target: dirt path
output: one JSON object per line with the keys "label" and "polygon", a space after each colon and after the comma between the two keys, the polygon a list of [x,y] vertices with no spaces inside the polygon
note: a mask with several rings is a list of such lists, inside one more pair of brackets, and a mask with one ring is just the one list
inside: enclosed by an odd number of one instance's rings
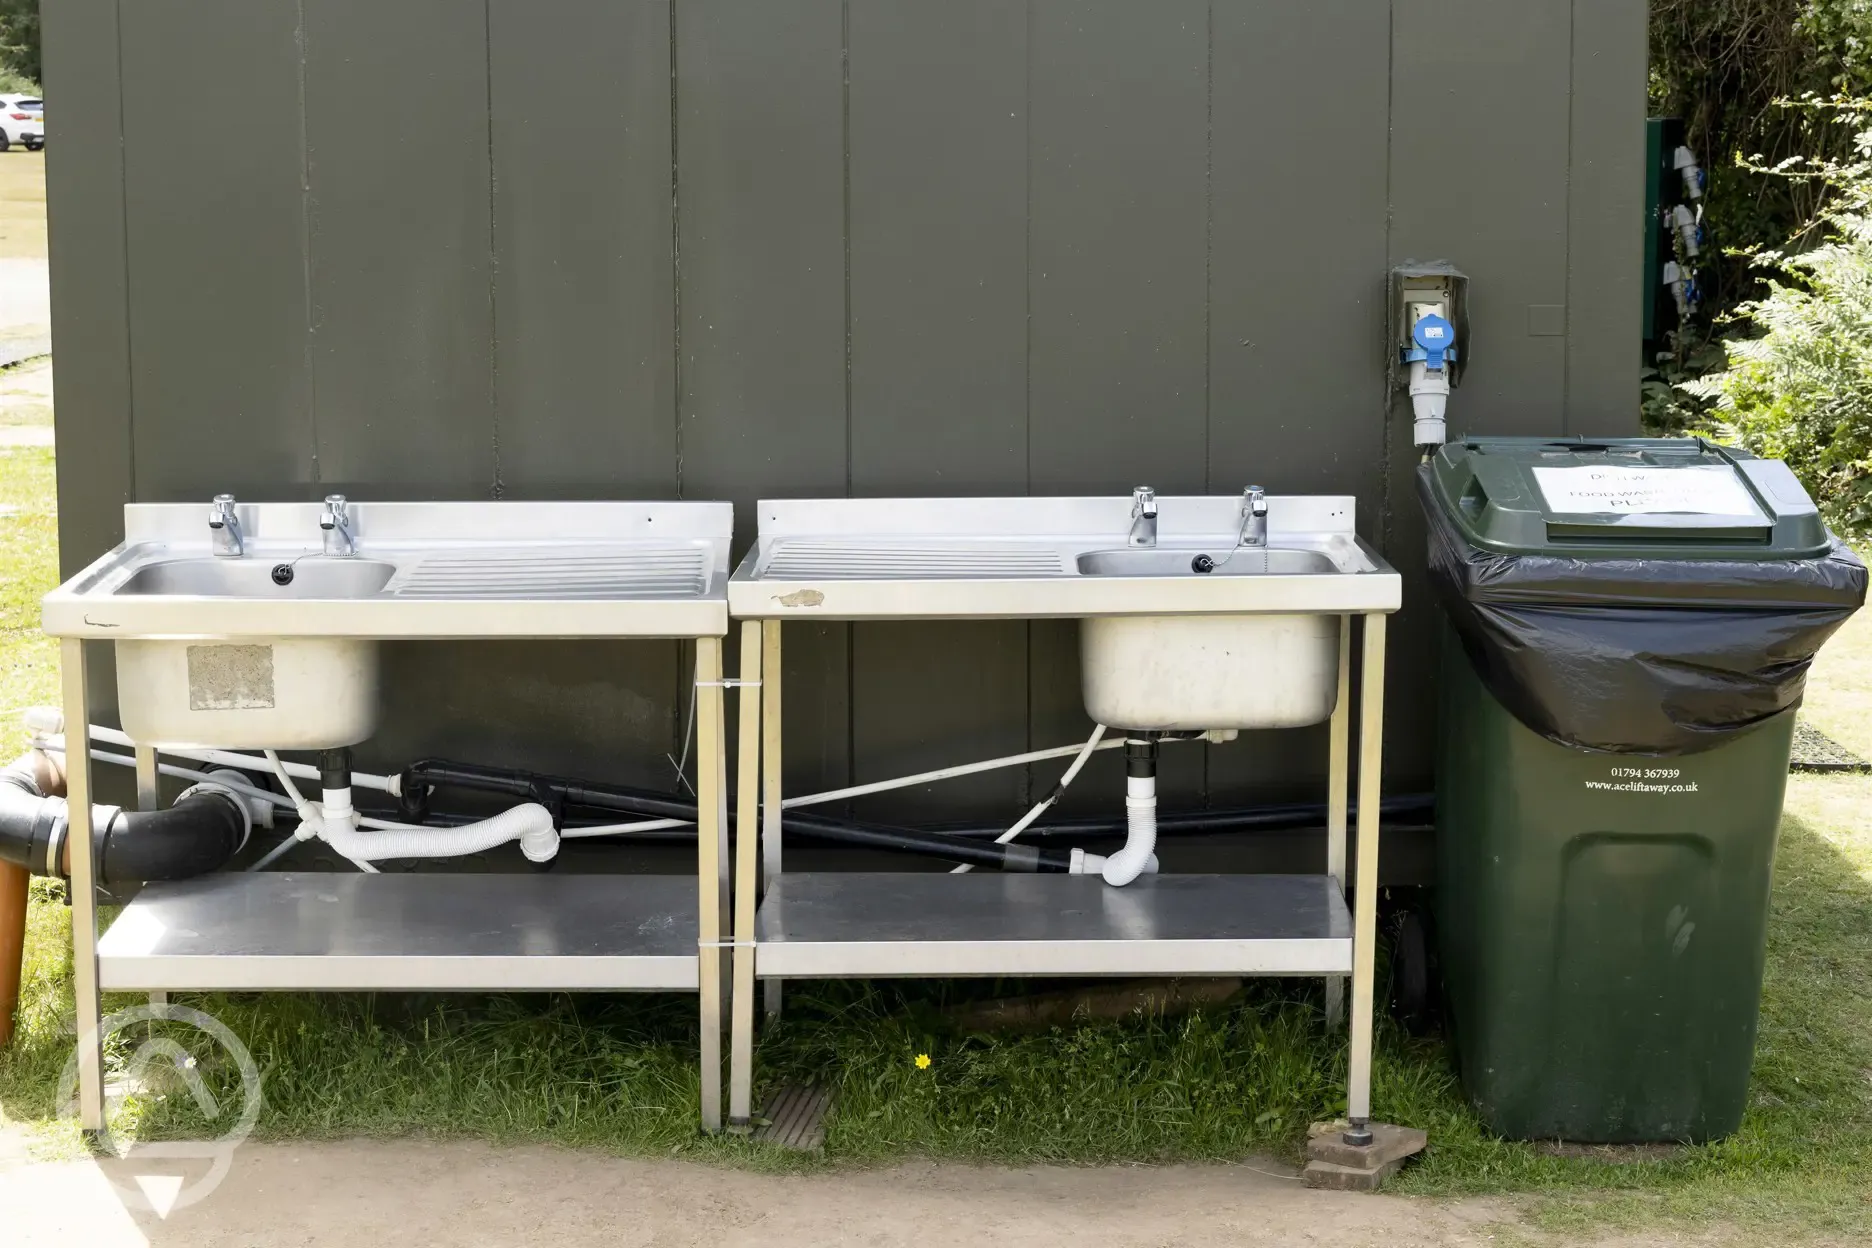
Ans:
{"label": "dirt path", "polygon": [[[202,1201],[164,1216],[132,1209],[112,1181],[136,1191],[135,1169],[159,1201],[176,1190],[173,1176],[193,1178],[208,1171],[205,1161],[29,1163],[0,1149],[0,1237],[7,1245],[166,1246],[234,1248],[394,1242],[401,1248],[551,1244],[556,1248],[704,1245],[912,1245],[1097,1248],[1257,1244],[1406,1248],[1513,1241],[1511,1213],[1490,1201],[1443,1203],[1307,1191],[1282,1165],[1001,1169],[930,1163],[802,1176],[775,1176],[723,1170],[677,1161],[628,1160],[535,1147],[497,1148],[471,1143],[352,1141],[294,1145],[252,1144],[239,1151],[224,1182]],[[1605,1240],[1633,1246],[1678,1240]]]}

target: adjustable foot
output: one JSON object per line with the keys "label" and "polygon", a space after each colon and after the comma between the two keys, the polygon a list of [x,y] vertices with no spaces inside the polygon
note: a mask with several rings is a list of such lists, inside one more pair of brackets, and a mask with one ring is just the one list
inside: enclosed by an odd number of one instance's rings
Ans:
{"label": "adjustable foot", "polygon": [[1425,1148],[1428,1136],[1421,1130],[1359,1120],[1314,1124],[1310,1130],[1304,1176],[1308,1187],[1352,1191],[1374,1191],[1410,1157]]}

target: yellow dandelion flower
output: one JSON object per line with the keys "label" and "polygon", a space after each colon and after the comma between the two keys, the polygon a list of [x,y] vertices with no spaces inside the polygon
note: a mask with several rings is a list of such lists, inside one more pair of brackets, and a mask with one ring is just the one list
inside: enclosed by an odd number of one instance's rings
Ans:
{"label": "yellow dandelion flower", "polygon": [[914,1063],[917,1069],[922,1070],[928,1069],[932,1063],[931,1057],[926,1053],[920,1053],[914,1058]]}

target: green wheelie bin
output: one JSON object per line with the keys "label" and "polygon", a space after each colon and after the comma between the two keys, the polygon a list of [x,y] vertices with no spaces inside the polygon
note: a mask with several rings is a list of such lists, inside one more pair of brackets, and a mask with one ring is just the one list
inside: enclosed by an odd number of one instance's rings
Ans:
{"label": "green wheelie bin", "polygon": [[1473,439],[1443,447],[1419,471],[1419,491],[1428,524],[1430,578],[1447,620],[1441,665],[1437,800],[1437,944],[1466,1096],[1489,1127],[1505,1137],[1610,1142],[1710,1140],[1734,1131],[1744,1112],[1759,1006],[1774,848],[1797,708],[1812,654],[1865,599],[1866,568],[1831,534],[1786,466],[1698,440]]}

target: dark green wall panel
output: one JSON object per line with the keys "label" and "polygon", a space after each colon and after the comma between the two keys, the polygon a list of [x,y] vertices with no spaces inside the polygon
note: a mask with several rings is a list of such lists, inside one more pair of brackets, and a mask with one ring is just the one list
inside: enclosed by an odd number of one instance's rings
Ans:
{"label": "dark green wall panel", "polygon": [[1162,493],[1202,491],[1206,473],[1206,299],[1208,74],[1207,5],[1186,0],[1140,5],[1123,0],[1053,0],[1033,5],[1030,249],[1031,341],[1030,483],[1043,494],[1122,490],[1147,483]]}
{"label": "dark green wall panel", "polygon": [[490,0],[489,9],[494,244],[495,400],[502,483],[509,497],[673,497],[677,494],[672,140],[669,4],[644,0],[599,6],[583,0]]}
{"label": "dark green wall panel", "polygon": [[[45,0],[47,75],[60,123],[49,158],[60,444],[62,550],[69,571],[115,540],[126,500],[243,497],[721,497],[735,502],[744,547],[761,497],[1236,490],[1356,492],[1361,529],[1406,572],[1408,606],[1393,628],[1391,772],[1413,785],[1427,772],[1432,650],[1406,404],[1385,391],[1384,270],[1405,259],[1449,258],[1472,276],[1473,358],[1450,412],[1455,432],[1624,432],[1634,423],[1644,11],[1638,0],[1330,0],[1286,8],[1251,0],[786,0],[173,0],[163,5]],[[789,784],[795,791],[1082,737],[1075,626],[1035,624],[792,627],[786,639]],[[385,677],[393,705],[374,762],[433,750],[665,783],[687,702],[686,646],[393,646]],[[1302,792],[1320,777],[1324,739],[1318,731],[1168,751],[1163,768],[1171,806]],[[927,816],[1010,816],[1060,772],[1051,765],[948,785],[917,799]],[[1099,759],[1068,807],[1111,808],[1120,769]],[[174,131],[170,113],[213,120]]]}
{"label": "dark green wall panel", "polygon": [[1646,20],[1643,7],[1621,0],[1573,0],[1570,139],[1567,361],[1567,432],[1587,436],[1621,436],[1638,434],[1637,401],[1642,349],[1629,323],[1629,309],[1642,302],[1644,189],[1644,136],[1630,118],[1645,110]]}
{"label": "dark green wall panel", "polygon": [[681,448],[684,496],[732,499],[743,539],[752,533],[753,503],[760,496],[844,495],[848,484],[843,45],[843,7],[829,0],[781,4],[758,0],[712,0],[678,4],[676,32],[682,403]]}
{"label": "dark green wall panel", "polygon": [[138,54],[123,58],[123,158],[129,253],[129,322],[134,390],[143,416],[134,429],[138,497],[147,500],[191,500],[228,490],[245,497],[314,497],[316,487],[306,285],[305,151],[298,139],[301,103],[299,15],[291,0],[206,0],[188,5],[129,4],[121,7],[123,42]]}
{"label": "dark green wall panel", "polygon": [[[851,396],[851,489],[860,496],[1021,494],[1027,491],[1027,167],[1028,22],[1025,6],[998,0],[911,0],[851,6],[848,22]],[[970,750],[1013,754],[1027,748],[1027,625],[998,621],[958,627],[940,622],[857,626],[852,633],[852,730],[854,777],[860,782],[952,764]],[[1019,771],[1002,771],[936,785],[915,799],[935,815],[1018,802],[1027,778]]]}
{"label": "dark green wall panel", "polygon": [[60,362],[55,377],[56,437],[68,453],[57,459],[61,575],[72,575],[122,538],[122,505],[136,500],[123,169],[117,7],[115,0],[53,0],[42,13],[44,70],[49,89],[68,86],[71,102],[60,105],[59,138],[46,151],[53,331]]}
{"label": "dark green wall panel", "polygon": [[362,497],[498,497],[500,468],[493,410],[493,321],[487,8],[483,0],[305,0],[306,96],[316,446],[320,482]]}
{"label": "dark green wall panel", "polygon": [[1024,6],[1000,0],[915,0],[911,3],[854,5],[850,25],[851,488],[858,495],[1024,493],[1027,486],[1027,21]]}

